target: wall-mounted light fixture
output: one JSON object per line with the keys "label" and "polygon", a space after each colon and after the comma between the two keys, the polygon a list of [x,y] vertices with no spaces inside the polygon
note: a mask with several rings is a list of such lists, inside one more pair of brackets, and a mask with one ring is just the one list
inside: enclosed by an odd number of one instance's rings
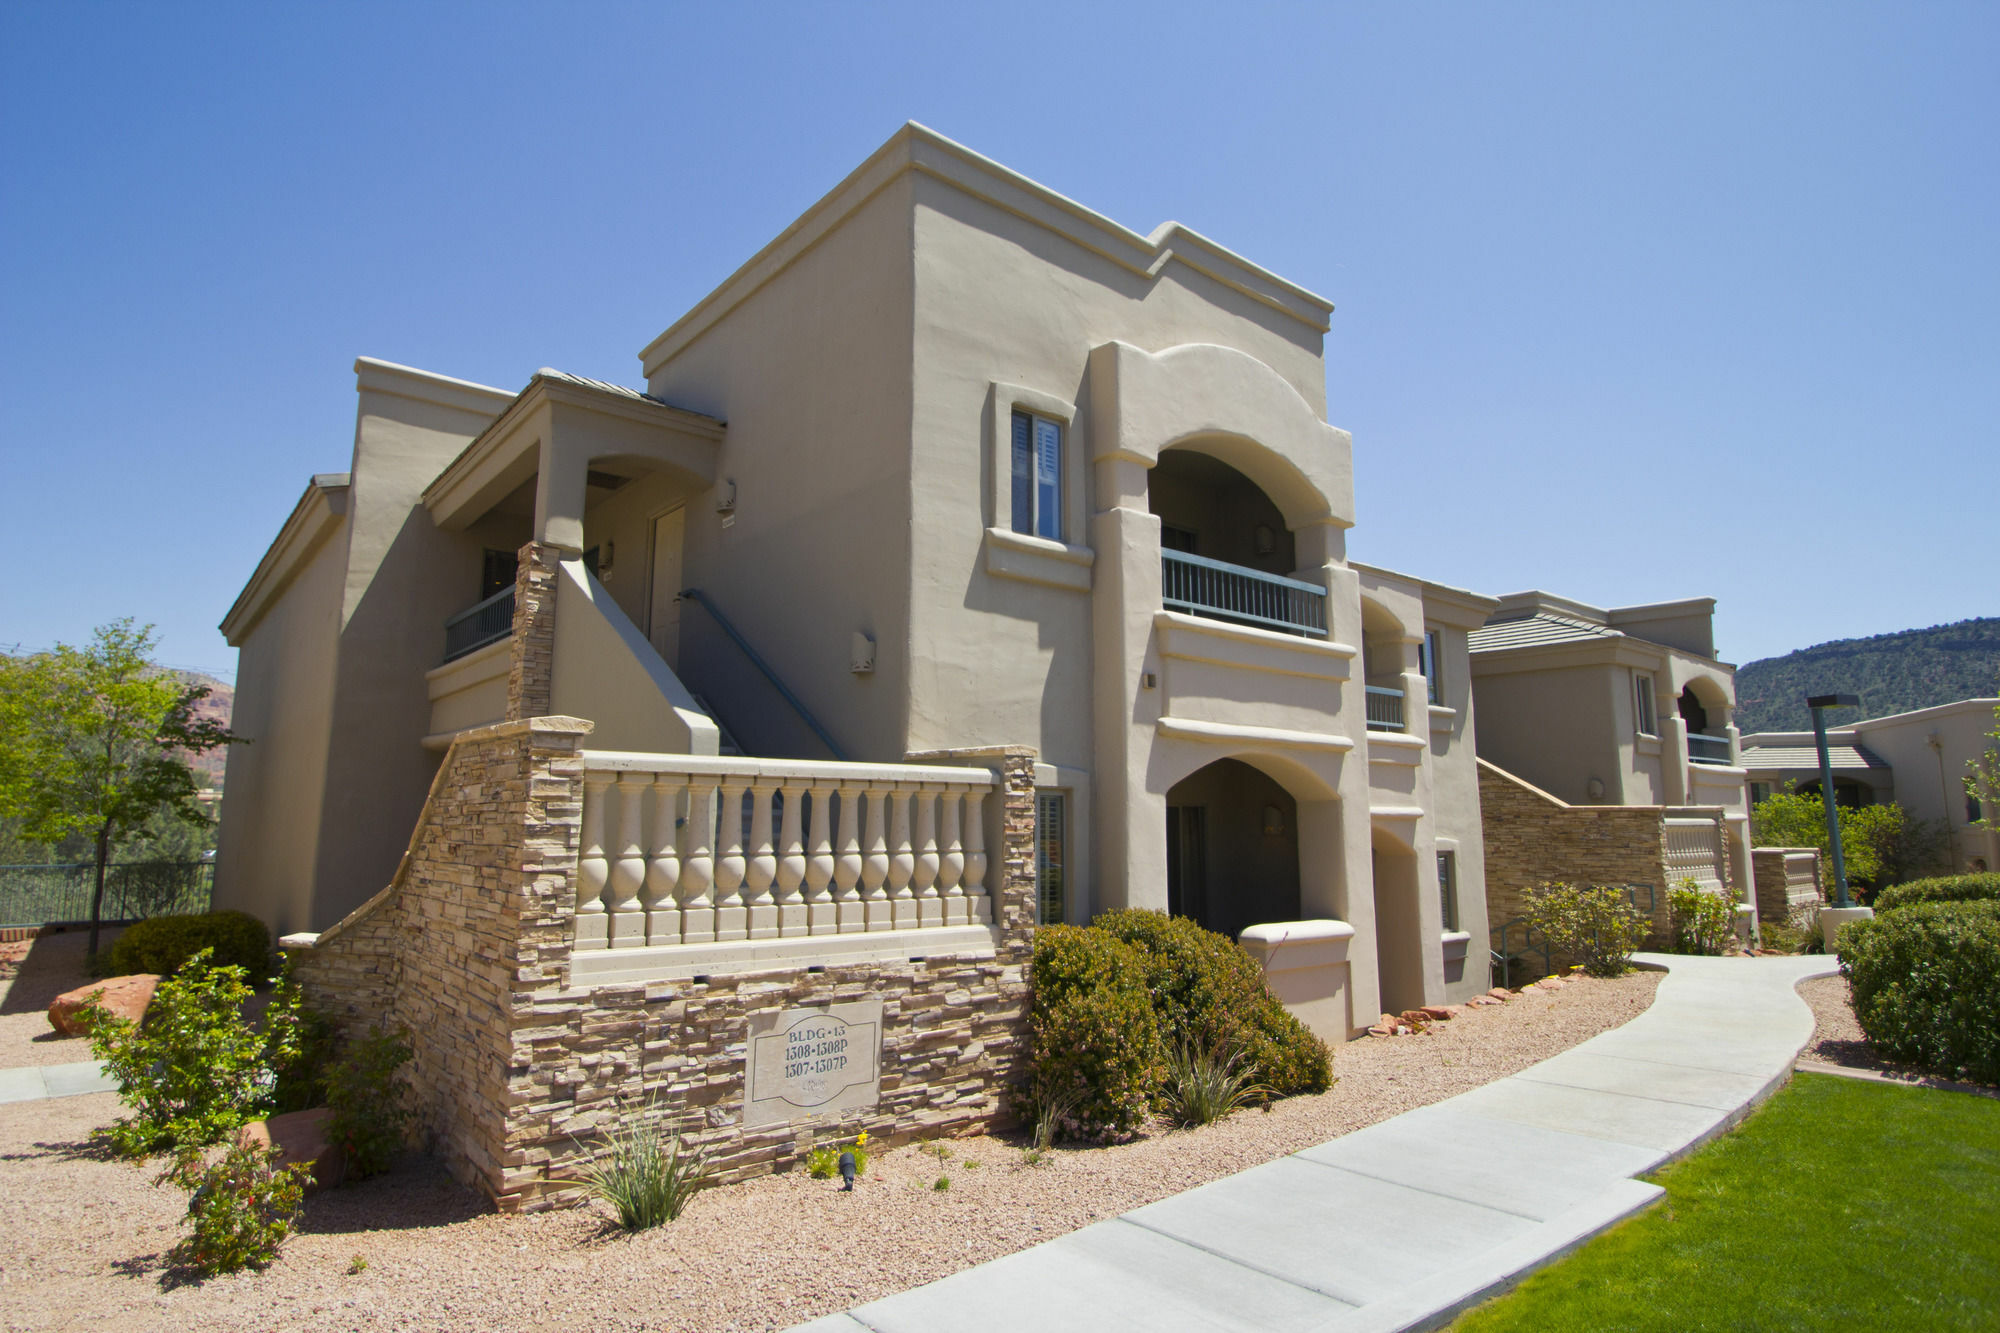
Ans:
{"label": "wall-mounted light fixture", "polygon": [[1255,553],[1260,556],[1270,556],[1275,552],[1276,538],[1275,530],[1267,523],[1259,522],[1255,527],[1253,535]]}
{"label": "wall-mounted light fixture", "polygon": [[1266,836],[1281,836],[1285,831],[1285,824],[1283,812],[1277,805],[1268,805],[1264,808],[1263,831]]}

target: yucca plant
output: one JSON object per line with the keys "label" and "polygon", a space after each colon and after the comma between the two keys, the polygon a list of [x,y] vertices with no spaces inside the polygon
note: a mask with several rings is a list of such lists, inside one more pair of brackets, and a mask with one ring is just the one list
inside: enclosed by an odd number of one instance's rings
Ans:
{"label": "yucca plant", "polygon": [[1253,1070],[1244,1063],[1241,1051],[1233,1051],[1180,1042],[1167,1053],[1167,1073],[1161,1096],[1162,1111],[1177,1125],[1184,1128],[1209,1124],[1269,1094],[1267,1090],[1253,1082]]}
{"label": "yucca plant", "polygon": [[697,1193],[714,1182],[704,1149],[683,1144],[678,1135],[663,1135],[658,1117],[649,1108],[605,1136],[610,1152],[593,1162],[580,1179],[554,1182],[585,1187],[592,1197],[608,1202],[616,1211],[621,1228],[629,1232],[643,1231],[677,1219]]}

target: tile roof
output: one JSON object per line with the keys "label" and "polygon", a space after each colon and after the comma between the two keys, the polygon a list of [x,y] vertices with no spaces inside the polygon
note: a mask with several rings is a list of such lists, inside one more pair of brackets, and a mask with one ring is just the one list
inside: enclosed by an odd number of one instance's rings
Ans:
{"label": "tile roof", "polygon": [[552,367],[542,367],[536,373],[536,378],[546,378],[602,392],[631,400],[644,402],[666,407],[674,406],[665,401],[642,391],[609,382],[565,372]]}
{"label": "tile roof", "polygon": [[[1743,747],[1740,752],[1740,766],[1747,769],[1768,770],[1816,770],[1819,765],[1816,747],[1808,746],[1777,746]],[[1829,744],[1829,756],[1833,770],[1889,769],[1890,765],[1865,747],[1854,744]]]}
{"label": "tile roof", "polygon": [[1580,620],[1544,612],[1492,622],[1469,634],[1469,649],[1475,653],[1585,641],[1597,639],[1626,637],[1621,631]]}

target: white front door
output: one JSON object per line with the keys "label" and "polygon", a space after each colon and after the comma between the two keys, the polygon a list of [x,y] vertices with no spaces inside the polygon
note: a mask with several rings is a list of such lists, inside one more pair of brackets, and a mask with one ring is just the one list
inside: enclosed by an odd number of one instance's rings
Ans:
{"label": "white front door", "polygon": [[654,519],[652,540],[653,550],[652,585],[648,638],[669,667],[677,671],[680,616],[679,594],[682,589],[682,555],[684,528],[684,508],[676,508]]}

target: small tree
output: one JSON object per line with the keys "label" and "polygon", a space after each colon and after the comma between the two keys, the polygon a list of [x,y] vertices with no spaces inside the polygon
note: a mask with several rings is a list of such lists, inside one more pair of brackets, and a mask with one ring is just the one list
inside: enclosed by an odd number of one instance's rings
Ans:
{"label": "small tree", "polygon": [[2000,705],[1995,706],[1995,728],[1986,735],[1997,744],[1988,748],[1976,759],[1968,761],[1968,774],[1964,780],[1965,795],[1979,803],[1982,817],[1976,822],[1982,827],[2000,832]]}
{"label": "small tree", "polygon": [[[1877,889],[1937,869],[1944,859],[1945,833],[1942,823],[1914,818],[1900,805],[1893,802],[1859,807],[1838,806],[1843,852],[1850,884]],[[1801,795],[1787,788],[1755,804],[1752,811],[1752,839],[1755,846],[1810,847],[1820,850],[1823,878],[1832,874],[1822,800],[1819,795]]]}
{"label": "small tree", "polygon": [[49,845],[80,834],[89,837],[94,847],[95,874],[87,951],[97,955],[107,863],[115,841],[161,815],[199,826],[209,822],[194,800],[199,787],[184,758],[236,740],[218,720],[196,718],[194,711],[209,689],[173,679],[149,662],[154,633],[126,618],[98,628],[87,648],[59,644],[52,652],[23,657],[0,657],[0,814],[19,821],[20,837]]}

